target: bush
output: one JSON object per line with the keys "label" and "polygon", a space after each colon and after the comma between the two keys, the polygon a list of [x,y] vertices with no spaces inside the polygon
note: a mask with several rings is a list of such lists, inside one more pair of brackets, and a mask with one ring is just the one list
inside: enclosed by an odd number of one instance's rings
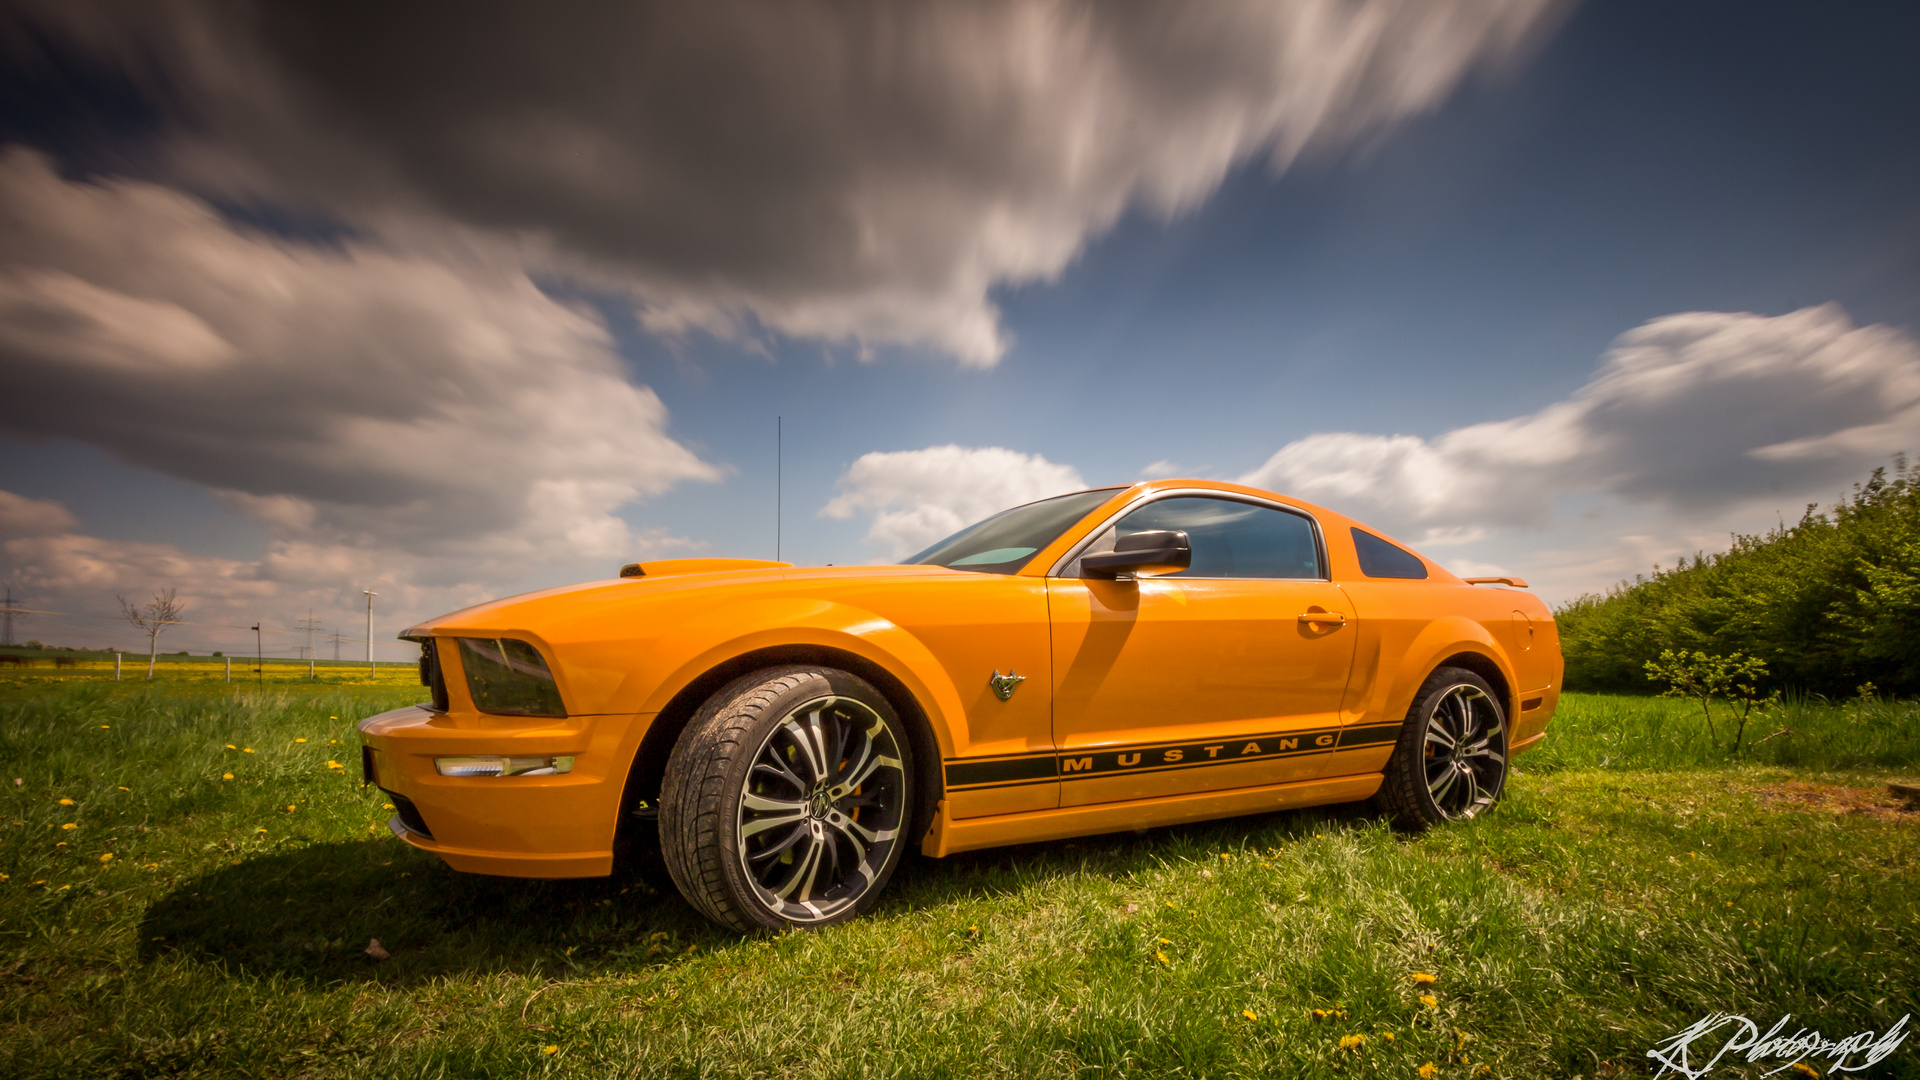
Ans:
{"label": "bush", "polygon": [[1645,668],[1667,650],[1756,657],[1767,665],[1764,687],[1845,697],[1867,681],[1895,694],[1920,693],[1920,472],[1897,457],[1891,479],[1883,468],[1827,514],[1810,505],[1798,523],[1758,535],[1736,535],[1727,553],[1694,558],[1600,594],[1582,596],[1556,609],[1569,690],[1642,693],[1650,689]]}

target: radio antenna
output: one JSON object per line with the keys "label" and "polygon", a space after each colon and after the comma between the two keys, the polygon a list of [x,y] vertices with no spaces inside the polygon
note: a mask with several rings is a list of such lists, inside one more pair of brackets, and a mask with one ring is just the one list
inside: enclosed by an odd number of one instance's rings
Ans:
{"label": "radio antenna", "polygon": [[776,416],[776,562],[781,560],[781,539],[783,491],[783,416]]}

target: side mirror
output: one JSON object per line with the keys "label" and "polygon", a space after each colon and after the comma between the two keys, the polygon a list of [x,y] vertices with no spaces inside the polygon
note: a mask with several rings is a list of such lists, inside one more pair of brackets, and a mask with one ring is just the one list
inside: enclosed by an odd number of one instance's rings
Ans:
{"label": "side mirror", "polygon": [[1176,572],[1190,567],[1192,558],[1190,541],[1187,533],[1180,530],[1152,530],[1132,533],[1119,537],[1112,552],[1086,555],[1080,559],[1083,577],[1111,579],[1142,574],[1156,574]]}

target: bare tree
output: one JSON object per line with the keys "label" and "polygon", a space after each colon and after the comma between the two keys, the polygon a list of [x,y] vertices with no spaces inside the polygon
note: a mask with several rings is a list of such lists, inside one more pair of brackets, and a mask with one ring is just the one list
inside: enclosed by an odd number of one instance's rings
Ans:
{"label": "bare tree", "polygon": [[170,588],[164,593],[156,592],[151,602],[144,605],[136,605],[128,601],[122,596],[118,597],[125,619],[147,633],[150,639],[149,665],[147,675],[149,682],[153,677],[157,652],[157,638],[169,626],[179,622],[185,606],[176,599],[176,589]]}

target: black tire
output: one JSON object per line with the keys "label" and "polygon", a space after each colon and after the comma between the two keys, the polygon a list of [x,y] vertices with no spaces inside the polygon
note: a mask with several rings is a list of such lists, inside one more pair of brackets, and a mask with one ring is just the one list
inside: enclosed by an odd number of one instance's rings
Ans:
{"label": "black tire", "polygon": [[677,888],[696,909],[720,925],[742,932],[825,926],[855,918],[874,905],[906,849],[915,792],[911,744],[904,726],[884,696],[864,680],[838,669],[797,665],[765,669],[735,680],[707,699],[683,730],[668,761],[660,794],[659,833],[662,857]]}
{"label": "black tire", "polygon": [[1434,670],[1415,697],[1386,770],[1378,801],[1395,827],[1407,831],[1419,831],[1450,821],[1468,820],[1491,810],[1503,792],[1508,770],[1508,728],[1499,696],[1483,677],[1463,668],[1444,667]]}

